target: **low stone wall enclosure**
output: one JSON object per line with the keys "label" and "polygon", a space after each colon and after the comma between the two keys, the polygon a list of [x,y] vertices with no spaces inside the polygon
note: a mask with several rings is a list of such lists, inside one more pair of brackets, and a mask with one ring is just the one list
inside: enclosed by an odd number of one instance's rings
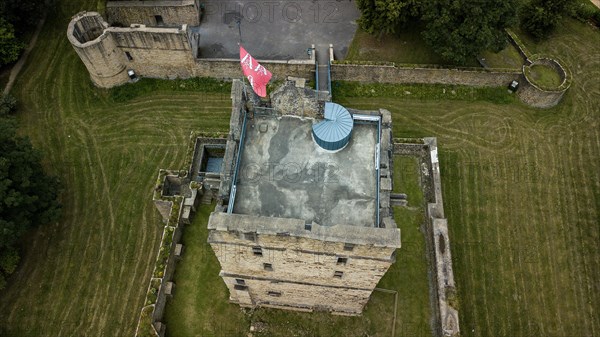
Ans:
{"label": "low stone wall enclosure", "polygon": [[[395,139],[393,145],[393,153],[397,155],[414,156],[418,158],[421,166],[421,181],[428,204],[426,209],[427,215],[424,227],[429,266],[431,303],[432,307],[432,329],[436,337],[449,337],[459,336],[459,320],[457,308],[456,288],[453,273],[447,222],[444,212],[436,137],[435,138],[411,139],[407,142]],[[184,247],[179,243],[184,225],[190,223],[190,217],[195,211],[201,195],[210,192],[200,184],[190,180],[190,171],[178,171],[160,170],[156,183],[153,200],[165,222],[163,233],[155,267],[148,288],[143,308],[141,310],[136,331],[136,336],[164,337],[166,333],[166,326],[162,321],[167,300],[174,294],[175,286],[172,280],[177,260],[181,257]],[[199,140],[202,144],[211,143],[223,144],[226,140],[219,138],[198,138],[189,145],[197,151]],[[173,189],[177,189],[177,195],[170,195]],[[197,158],[193,153],[192,158]]]}
{"label": "low stone wall enclosure", "polygon": [[402,143],[395,139],[394,154],[399,155],[414,156],[420,159],[422,184],[427,201],[427,220],[425,224],[425,238],[429,263],[430,289],[433,317],[433,331],[435,336],[440,337],[459,336],[460,332],[459,326],[458,305],[456,294],[456,287],[453,274],[448,225],[444,212],[437,144],[436,138],[424,138],[420,144],[410,143]]}

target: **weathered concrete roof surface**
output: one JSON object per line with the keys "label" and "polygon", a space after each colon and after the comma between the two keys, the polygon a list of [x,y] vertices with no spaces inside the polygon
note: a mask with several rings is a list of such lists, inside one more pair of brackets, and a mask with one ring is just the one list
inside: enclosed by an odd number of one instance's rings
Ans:
{"label": "weathered concrete roof surface", "polygon": [[375,156],[377,137],[377,127],[372,125],[355,125],[350,142],[343,150],[335,153],[321,149],[312,138],[311,126],[315,120],[285,116],[280,118],[270,117],[258,117],[248,122],[241,165],[239,169],[237,191],[233,213],[283,218],[301,219],[309,222],[313,221],[323,226],[344,225],[363,227],[375,227],[376,197],[377,193],[375,165]]}
{"label": "weathered concrete roof surface", "polygon": [[305,230],[305,221],[300,219],[270,217],[236,214],[230,214],[218,212],[213,212],[210,216],[208,226],[209,230],[252,232],[259,234],[275,235],[284,233],[294,237],[300,237],[322,241],[350,243],[363,245],[370,244],[379,247],[389,247],[400,248],[401,244],[400,235],[400,229],[394,228],[374,228],[343,225],[321,226],[313,222],[310,230]]}

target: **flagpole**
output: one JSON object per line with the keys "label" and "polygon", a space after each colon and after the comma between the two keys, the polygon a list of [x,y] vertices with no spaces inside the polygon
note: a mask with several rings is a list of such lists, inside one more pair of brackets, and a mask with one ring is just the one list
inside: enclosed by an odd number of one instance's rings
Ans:
{"label": "flagpole", "polygon": [[[236,23],[238,27],[238,37],[239,39],[238,46],[241,46],[242,42],[241,27],[241,17],[237,16],[236,19]],[[242,73],[242,81],[245,97],[246,95],[246,99],[250,99],[249,98],[246,90],[245,77]]]}
{"label": "flagpole", "polygon": [[239,17],[236,18],[236,23],[238,27],[239,40],[239,44],[243,43],[242,42],[241,27],[241,18]]}

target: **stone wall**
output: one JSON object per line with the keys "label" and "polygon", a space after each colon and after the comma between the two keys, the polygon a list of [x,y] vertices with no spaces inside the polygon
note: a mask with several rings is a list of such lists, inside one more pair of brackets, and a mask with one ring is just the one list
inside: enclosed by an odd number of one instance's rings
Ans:
{"label": "stone wall", "polygon": [[127,59],[119,49],[110,33],[106,32],[108,25],[97,12],[81,12],[73,17],[67,29],[67,36],[70,42],[89,72],[92,82],[97,86],[106,88],[125,83],[129,80],[125,63]]}
{"label": "stone wall", "polygon": [[513,80],[517,79],[521,72],[513,70],[470,70],[403,67],[392,65],[342,64],[334,63],[331,66],[331,76],[332,80],[345,81],[354,81],[366,83],[406,83],[429,84],[443,84],[464,85],[482,87],[506,86]]}
{"label": "stone wall", "polygon": [[[268,278],[280,280],[291,280],[302,282],[369,289],[373,288],[386,271],[393,261],[392,254],[396,248],[369,247],[366,245],[358,245],[350,252],[343,250],[343,243],[336,247],[331,243],[295,237],[270,235],[257,235],[256,241],[235,242],[236,236],[229,232],[213,231],[209,237],[209,241],[225,272],[229,274],[250,275],[260,278]],[[351,273],[349,278],[333,279],[333,274],[335,270]],[[253,247],[262,246],[262,256],[253,255]],[[264,271],[262,263],[273,263],[273,271]],[[336,265],[338,257],[348,257],[348,261],[343,265]]]}
{"label": "stone wall", "polygon": [[178,223],[176,227],[172,228],[174,232],[172,242],[168,247],[169,251],[166,266],[164,270],[163,275],[160,279],[161,285],[158,291],[153,316],[154,321],[161,321],[163,317],[168,297],[169,297],[166,293],[165,289],[168,282],[172,281],[175,270],[176,262],[176,257],[174,253],[177,244],[180,242],[182,234],[182,228]]}
{"label": "stone wall", "polygon": [[[228,80],[242,78],[243,75],[241,71],[240,64],[238,59],[205,59],[201,58],[196,60],[194,70],[194,76],[201,77],[211,77]],[[269,60],[257,60],[274,75],[271,81],[284,80],[289,76],[300,77],[308,79],[314,77],[315,64],[313,60],[291,60],[287,61]]]}
{"label": "stone wall", "polygon": [[420,160],[422,167],[422,183],[428,202],[427,206],[426,241],[431,279],[430,283],[433,312],[433,329],[436,337],[448,336],[455,337],[460,335],[458,310],[457,309],[456,286],[454,281],[448,231],[448,224],[444,212],[437,144],[436,138],[424,138],[422,144],[406,143],[394,143],[394,154],[417,156]]}
{"label": "stone wall", "polygon": [[[395,260],[393,254],[400,242],[400,231],[395,228],[367,228],[352,226],[340,226],[326,227],[313,223],[310,230],[304,229],[304,220],[276,218],[220,213],[212,213],[209,222],[209,241],[221,265],[221,275],[229,289],[231,300],[241,305],[256,307],[264,304],[282,306],[294,310],[325,310],[348,315],[360,314],[375,286]],[[348,243],[353,243],[352,249],[344,248]],[[336,272],[343,273],[336,278]],[[266,269],[264,263],[271,264]]]}
{"label": "stone wall", "polygon": [[[199,0],[181,0],[179,1],[108,1],[106,7],[107,21],[112,26],[120,26],[127,27],[133,24],[141,24],[149,26],[178,26],[185,24],[192,26],[198,26],[200,23],[200,7]],[[157,22],[157,16],[160,16],[159,20],[163,22]]]}
{"label": "stone wall", "polygon": [[127,74],[128,69],[134,70],[137,75],[142,76],[164,78],[185,78],[194,76],[194,59],[188,37],[189,33],[186,25],[176,28],[150,28],[143,26],[129,28],[109,27],[99,14],[94,12],[82,12],[75,16],[69,24],[67,35],[71,43],[90,73],[91,78],[96,86],[107,88],[126,83],[130,80]]}
{"label": "stone wall", "polygon": [[188,30],[186,24],[178,28],[149,28],[145,27],[133,28],[122,28],[112,27],[107,29],[107,33],[111,35],[115,41],[116,46],[120,49],[127,68],[135,71],[137,75],[144,77],[169,78],[187,78],[194,75],[194,60],[190,45],[188,38]]}
{"label": "stone wall", "polygon": [[[186,24],[175,27],[148,27],[141,25],[126,28],[118,27],[109,27],[99,14],[94,12],[82,12],[73,17],[67,31],[68,38],[88,70],[93,83],[98,87],[108,88],[126,83],[130,80],[126,70],[132,70],[139,76],[143,77],[172,79],[176,78],[207,77],[229,80],[243,77],[238,59],[197,59],[199,35],[188,28]],[[273,75],[273,81],[282,80],[289,76],[308,78],[314,78],[315,60],[313,51],[310,59],[281,61],[275,60],[259,60]]]}
{"label": "stone wall", "polygon": [[[245,307],[252,307],[256,306],[305,311],[328,311],[335,314],[350,315],[358,315],[369,300],[372,289],[355,289],[344,287],[337,287],[314,284],[306,284],[282,281],[275,282],[271,279],[263,279],[251,278],[244,281],[247,288],[243,290],[235,289],[240,276],[231,275],[222,277],[229,289],[231,301]],[[253,303],[250,299],[254,299]]]}

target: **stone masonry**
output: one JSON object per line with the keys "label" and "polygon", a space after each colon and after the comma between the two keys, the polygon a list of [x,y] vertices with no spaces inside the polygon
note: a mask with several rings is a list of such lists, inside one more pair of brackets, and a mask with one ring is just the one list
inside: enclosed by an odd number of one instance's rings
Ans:
{"label": "stone masonry", "polygon": [[[215,210],[209,218],[209,241],[221,265],[220,275],[229,289],[231,301],[245,307],[270,307],[306,311],[326,311],[343,315],[357,315],[361,313],[377,283],[395,260],[395,250],[400,247],[400,232],[389,213],[389,184],[381,184],[381,190],[376,191],[376,179],[389,179],[389,154],[392,150],[389,134],[392,129],[388,111],[352,111],[354,115],[370,116],[381,124],[372,124],[374,141],[381,148],[380,162],[375,159],[375,150],[357,165],[371,166],[378,162],[385,171],[385,177],[380,177],[380,170],[365,171],[369,180],[370,172],[377,175],[372,186],[373,194],[382,196],[379,204],[381,219],[372,217],[369,223],[352,223],[360,217],[345,216],[333,219],[325,217],[327,222],[317,223],[315,215],[319,206],[306,201],[293,201],[294,197],[305,193],[307,187],[298,185],[311,183],[297,180],[294,184],[268,181],[264,182],[248,181],[247,172],[240,173],[241,178],[235,178],[235,172],[245,161],[240,149],[247,145],[254,161],[267,152],[271,154],[267,159],[286,158],[280,140],[261,150],[261,142],[268,142],[269,130],[273,128],[284,128],[286,124],[278,124],[277,120],[291,119],[313,123],[315,117],[298,117],[292,103],[279,105],[279,109],[255,107],[245,97],[242,83],[235,80],[232,89],[233,104],[230,130],[222,172],[220,193]],[[231,205],[231,190],[248,191],[248,183],[279,184],[284,195],[272,201],[270,193],[262,195],[259,188],[254,195],[255,201],[244,199],[240,208]],[[344,159],[352,151],[352,140],[346,149],[336,153],[312,152],[300,153],[297,148],[291,149],[299,164],[315,158],[340,166],[335,170],[346,176],[344,164],[348,159]],[[327,193],[338,193],[342,201],[323,199],[321,207],[345,207],[337,202],[347,203],[356,198],[343,182],[328,177]],[[310,148],[312,141],[308,132],[308,138],[300,136],[292,141],[299,148]],[[293,131],[286,129],[276,131],[287,135],[307,132],[301,127],[294,127]],[[283,207],[251,208],[247,204],[268,201],[266,205]],[[258,133],[248,139],[258,144],[245,144],[244,131]],[[299,211],[285,212],[284,207],[310,207]],[[266,121],[272,121],[264,131],[257,131],[254,126],[266,125]],[[284,214],[303,215],[302,219]],[[359,207],[349,212],[362,212]],[[385,137],[377,136],[379,129]],[[313,188],[308,184],[308,194]],[[273,217],[271,209],[276,209]]]}
{"label": "stone masonry", "polygon": [[200,23],[200,0],[171,0],[169,1],[108,1],[106,7],[107,21],[112,26],[122,26],[127,27],[133,24],[141,24],[149,26],[178,26],[185,24],[192,26],[198,26]]}
{"label": "stone masonry", "polygon": [[194,39],[193,34],[188,30],[187,25],[171,28],[138,26],[129,28],[110,27],[97,12],[82,12],[73,17],[68,28],[67,35],[69,40],[87,68],[93,81],[97,86],[106,88],[125,83],[129,80],[127,70],[132,69],[140,76],[171,78],[192,76],[195,62],[191,49],[190,39]]}
{"label": "stone masonry", "polygon": [[[185,23],[174,25],[164,21],[162,25],[146,20],[150,16],[145,14],[138,16],[128,16],[128,22],[133,22],[130,27],[116,27],[109,24],[97,12],[81,12],[73,17],[67,29],[67,37],[87,69],[94,84],[99,87],[108,88],[127,83],[131,80],[127,73],[130,69],[139,77],[162,78],[168,79],[198,77],[210,77],[228,80],[241,77],[239,59],[207,59],[199,58],[201,52],[198,47],[200,38],[199,30]],[[315,61],[314,46],[309,60],[259,60],[273,73],[273,81],[285,79],[288,75],[306,78],[314,77]],[[135,6],[128,1],[118,1],[109,8],[122,8],[121,4],[129,5],[133,13],[155,7],[144,7],[145,2]],[[180,3],[176,1],[152,1],[151,4],[162,3]],[[176,16],[185,20],[196,24],[195,20],[189,20],[182,16]],[[138,22],[147,22],[147,26]]]}

